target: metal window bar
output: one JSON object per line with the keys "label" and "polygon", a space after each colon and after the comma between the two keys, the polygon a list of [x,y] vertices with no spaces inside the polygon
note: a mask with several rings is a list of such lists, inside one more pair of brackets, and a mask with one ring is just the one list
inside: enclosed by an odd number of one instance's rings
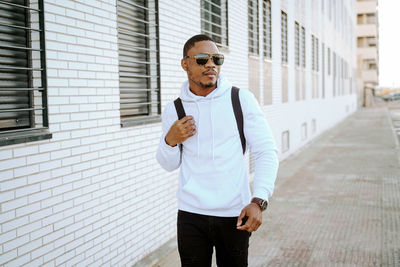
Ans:
{"label": "metal window bar", "polygon": [[15,50],[21,50],[36,51],[41,52],[42,50],[43,49],[39,49],[27,47],[13,46],[4,45],[0,44],[0,48],[10,49]]}
{"label": "metal window bar", "polygon": [[33,108],[17,109],[8,109],[10,110],[5,109],[1,109],[0,112],[1,113],[19,112],[31,111],[38,110],[44,110],[43,106],[42,108]]}
{"label": "metal window bar", "polygon": [[[43,0],[39,0],[33,4],[26,1],[22,4],[0,1],[0,17],[6,18],[8,23],[0,23],[0,26],[15,29],[15,30],[3,33],[7,38],[7,42],[0,45],[1,50],[0,54],[2,59],[0,69],[0,89],[2,96],[0,102],[0,113],[3,114],[0,119],[0,134],[11,134],[41,129],[48,129],[47,85],[45,58],[44,8]],[[40,62],[40,67],[33,67],[32,61]],[[39,48],[32,48],[34,41],[38,43]],[[31,39],[34,33],[38,34],[37,38]],[[35,87],[38,82],[33,81],[40,81],[40,86]],[[38,16],[30,16],[31,14],[37,14]],[[33,17],[38,19],[33,21]],[[35,111],[41,111],[36,114]],[[37,53],[33,57],[33,53]]]}

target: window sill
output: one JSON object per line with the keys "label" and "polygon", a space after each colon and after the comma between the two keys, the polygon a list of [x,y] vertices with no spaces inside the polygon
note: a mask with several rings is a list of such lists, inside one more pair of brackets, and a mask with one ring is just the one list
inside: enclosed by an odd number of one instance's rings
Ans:
{"label": "window sill", "polygon": [[31,129],[33,130],[27,130],[23,132],[19,132],[9,133],[0,134],[0,146],[4,146],[18,144],[31,142],[44,140],[51,139],[52,135],[47,129],[43,130],[37,130]]}
{"label": "window sill", "polygon": [[146,116],[134,118],[126,119],[121,119],[121,127],[127,127],[138,126],[161,122],[161,116],[159,115],[154,115],[152,116]]}

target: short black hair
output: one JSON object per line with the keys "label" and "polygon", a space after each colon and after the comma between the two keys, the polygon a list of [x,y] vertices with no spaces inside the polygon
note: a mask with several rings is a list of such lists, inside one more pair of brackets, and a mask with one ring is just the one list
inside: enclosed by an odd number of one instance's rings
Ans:
{"label": "short black hair", "polygon": [[204,34],[200,34],[196,35],[187,40],[184,46],[183,51],[183,57],[187,56],[187,52],[195,45],[195,43],[202,41],[211,41],[215,43],[215,41],[210,37]]}

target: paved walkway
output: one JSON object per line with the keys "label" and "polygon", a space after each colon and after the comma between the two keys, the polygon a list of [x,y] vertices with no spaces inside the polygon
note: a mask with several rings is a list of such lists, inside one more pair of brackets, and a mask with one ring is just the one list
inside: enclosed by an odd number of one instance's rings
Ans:
{"label": "paved walkway", "polygon": [[[323,134],[301,151],[281,163],[274,195],[267,210],[264,214],[263,223],[257,232],[253,234],[250,240],[249,259],[249,266],[400,266],[400,172],[398,140],[400,136],[400,105],[392,105],[392,110],[385,106],[360,110],[332,129]],[[172,241],[136,266],[180,267],[178,254],[176,248],[176,241]],[[393,125],[398,127],[396,132]]]}

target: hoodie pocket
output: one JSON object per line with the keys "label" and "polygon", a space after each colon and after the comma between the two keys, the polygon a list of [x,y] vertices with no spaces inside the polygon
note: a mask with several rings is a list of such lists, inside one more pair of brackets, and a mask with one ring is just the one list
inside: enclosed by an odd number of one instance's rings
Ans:
{"label": "hoodie pocket", "polygon": [[241,187],[234,183],[236,179],[231,179],[234,177],[213,175],[206,177],[193,176],[183,185],[180,196],[181,200],[197,208],[210,210],[217,209],[228,209],[242,204],[242,200]]}

